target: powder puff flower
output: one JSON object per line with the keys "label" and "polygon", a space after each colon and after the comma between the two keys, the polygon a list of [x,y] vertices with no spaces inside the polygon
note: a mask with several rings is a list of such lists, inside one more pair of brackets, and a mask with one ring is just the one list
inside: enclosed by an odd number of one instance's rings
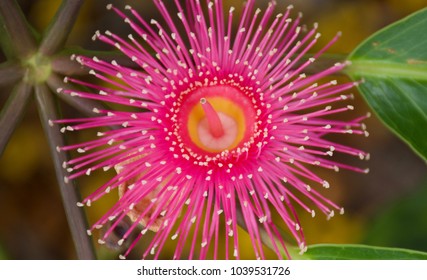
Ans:
{"label": "powder puff flower", "polygon": [[[306,247],[301,225],[296,214],[296,205],[312,215],[319,211],[330,217],[343,209],[319,193],[318,188],[328,188],[330,184],[309,169],[313,166],[334,170],[342,168],[362,172],[366,170],[333,161],[330,157],[336,152],[364,158],[368,156],[365,152],[332,142],[327,136],[331,134],[364,134],[363,117],[348,121],[333,120],[329,117],[354,109],[344,103],[352,96],[343,92],[353,87],[355,83],[318,82],[324,78],[343,69],[345,64],[337,64],[310,77],[303,73],[340,35],[308,59],[308,54],[318,39],[317,25],[303,33],[299,16],[294,20],[290,17],[291,7],[281,13],[275,14],[276,3],[272,1],[264,11],[255,8],[255,0],[245,2],[239,21],[235,21],[234,8],[225,11],[221,0],[205,1],[187,0],[185,8],[176,0],[172,11],[160,0],[154,0],[155,5],[163,17],[161,21],[143,19],[132,7],[126,5],[125,12],[108,4],[135,33],[124,39],[111,32],[97,32],[93,37],[113,46],[134,62],[136,67],[131,68],[92,57],[79,56],[74,58],[103,83],[95,84],[71,78],[66,80],[94,90],[62,92],[80,98],[100,100],[113,105],[111,110],[95,108],[96,117],[56,121],[64,124],[63,131],[78,131],[96,128],[100,130],[96,140],[63,147],[62,151],[75,150],[82,154],[64,163],[70,174],[66,181],[100,170],[115,169],[116,175],[81,202],[80,206],[89,205],[111,191],[118,192],[119,198],[116,204],[91,227],[89,233],[108,223],[113,224],[99,237],[102,244],[127,215],[133,223],[118,242],[121,246],[136,228],[142,230],[120,257],[125,258],[149,230],[155,233],[142,253],[143,257],[157,258],[166,241],[175,242],[174,258],[240,258],[238,222],[240,218],[249,235],[256,258],[266,258],[259,231],[267,233],[278,258],[289,257],[278,227],[279,221],[294,236],[303,252]],[[221,238],[226,248],[218,249]],[[184,245],[189,245],[188,252],[184,253]],[[233,28],[233,22],[238,24],[238,29]]]}

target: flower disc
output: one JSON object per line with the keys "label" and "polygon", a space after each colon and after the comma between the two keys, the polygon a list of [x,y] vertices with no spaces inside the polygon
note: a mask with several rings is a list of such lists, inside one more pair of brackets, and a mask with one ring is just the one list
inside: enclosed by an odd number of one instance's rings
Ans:
{"label": "flower disc", "polygon": [[[254,133],[256,116],[255,113],[254,105],[244,92],[237,88],[229,85],[214,85],[216,86],[202,87],[198,88],[186,95],[183,99],[179,114],[178,113],[180,135],[185,146],[200,154],[212,155],[226,150],[230,151],[247,143]],[[218,115],[223,129],[223,135],[216,137],[210,131],[207,116],[201,104],[201,98],[210,104]]]}

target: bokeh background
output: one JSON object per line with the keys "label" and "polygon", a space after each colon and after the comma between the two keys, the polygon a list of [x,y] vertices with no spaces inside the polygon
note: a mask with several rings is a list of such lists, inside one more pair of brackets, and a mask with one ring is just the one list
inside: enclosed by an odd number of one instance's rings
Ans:
{"label": "bokeh background", "polygon": [[[346,215],[338,215],[328,222],[321,214],[313,218],[304,212],[300,216],[308,243],[352,243],[409,248],[427,251],[427,166],[408,147],[373,116],[366,121],[370,134],[368,138],[353,136],[339,140],[370,152],[371,160],[367,162],[344,158],[346,162],[370,168],[370,174],[364,175],[343,171],[338,173],[321,171],[332,186],[325,195],[346,208]],[[25,116],[0,159],[0,259],[75,259],[76,257],[61,200],[46,140],[41,127],[35,104],[30,103]],[[283,10],[291,3],[304,14],[304,21],[308,26],[318,21],[322,35],[319,46],[325,43],[339,31],[343,31],[343,36],[328,52],[338,54],[348,54],[361,42],[376,31],[389,24],[427,6],[426,0],[297,0],[293,1],[277,0]],[[111,50],[107,45],[90,40],[95,31],[109,29],[122,34],[128,34],[128,27],[113,13],[105,9],[106,4],[113,2],[117,7],[129,3],[147,18],[156,18],[158,14],[149,0],[120,1],[116,0],[86,0],[68,42],[68,46],[80,46],[95,50]],[[18,0],[20,5],[32,25],[40,32],[44,30],[59,6],[61,0]],[[96,221],[114,201],[114,197],[109,196],[86,210],[90,222]],[[81,196],[89,193],[106,179],[101,176],[92,176],[80,181]],[[119,252],[95,244],[99,258],[116,258]],[[355,114],[362,115],[370,110],[355,90]],[[0,90],[0,106],[4,104],[9,89],[4,88]],[[165,248],[162,258],[171,258],[172,248]],[[223,0],[228,5],[240,6],[243,1]],[[77,112],[64,106],[64,115],[71,116]],[[258,0],[259,5],[265,7],[267,0]],[[0,62],[5,60],[0,52]]]}

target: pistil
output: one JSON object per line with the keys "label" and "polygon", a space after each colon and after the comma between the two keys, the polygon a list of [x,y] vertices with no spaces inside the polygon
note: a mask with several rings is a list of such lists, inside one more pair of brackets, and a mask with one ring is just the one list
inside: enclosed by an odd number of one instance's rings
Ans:
{"label": "pistil", "polygon": [[200,98],[200,103],[202,107],[206,117],[208,123],[208,127],[209,131],[214,138],[219,138],[223,136],[224,134],[224,129],[218,114],[213,107],[206,98]]}

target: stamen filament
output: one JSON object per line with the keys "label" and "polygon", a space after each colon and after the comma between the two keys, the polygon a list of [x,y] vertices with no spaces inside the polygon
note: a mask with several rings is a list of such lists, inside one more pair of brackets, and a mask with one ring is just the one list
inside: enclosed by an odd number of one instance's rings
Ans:
{"label": "stamen filament", "polygon": [[218,138],[223,136],[224,134],[224,130],[220,119],[218,114],[213,107],[207,100],[206,98],[200,98],[200,103],[203,109],[207,119],[208,123],[209,132],[211,133],[213,137]]}

